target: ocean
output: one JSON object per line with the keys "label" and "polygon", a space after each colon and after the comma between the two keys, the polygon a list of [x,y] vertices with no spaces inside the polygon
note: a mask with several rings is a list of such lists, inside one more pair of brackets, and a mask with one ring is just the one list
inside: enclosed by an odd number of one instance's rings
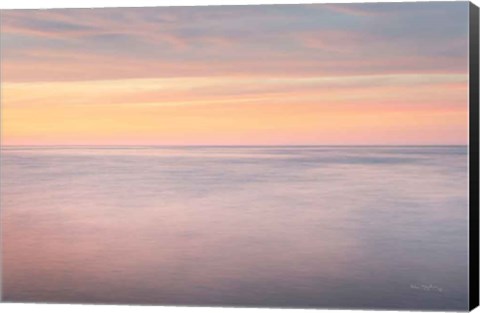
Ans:
{"label": "ocean", "polygon": [[466,146],[408,146],[344,147],[340,146],[230,147],[118,147],[108,146],[36,147],[3,147],[1,153],[1,196],[3,301],[17,302],[98,303],[235,306],[351,308],[447,310],[466,310],[468,298],[468,157]]}

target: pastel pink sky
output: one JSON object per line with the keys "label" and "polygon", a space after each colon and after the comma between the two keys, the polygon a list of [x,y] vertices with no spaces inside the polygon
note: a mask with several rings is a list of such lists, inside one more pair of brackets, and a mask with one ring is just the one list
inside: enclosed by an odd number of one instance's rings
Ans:
{"label": "pastel pink sky", "polygon": [[467,144],[468,137],[468,2],[428,3],[341,4],[138,8],[38,10],[1,10],[2,140],[5,145],[120,144],[197,145],[284,145],[458,144]]}

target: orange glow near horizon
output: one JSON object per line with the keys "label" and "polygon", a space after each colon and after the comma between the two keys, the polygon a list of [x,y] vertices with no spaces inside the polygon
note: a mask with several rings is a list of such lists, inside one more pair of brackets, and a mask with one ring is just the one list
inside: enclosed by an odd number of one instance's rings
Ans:
{"label": "orange glow near horizon", "polygon": [[276,80],[254,79],[204,78],[181,80],[170,79],[78,82],[22,83],[8,83],[3,85],[3,141],[4,145],[117,144],[194,145],[297,144],[380,144],[384,143],[407,144],[462,144],[461,138],[466,138],[467,112],[462,106],[450,105],[467,101],[466,83],[462,77],[446,77],[433,84],[414,81],[415,89],[406,82],[408,77],[400,76],[395,79],[404,83],[385,86],[355,87],[363,81],[358,78],[352,79],[350,89],[338,84],[348,78],[322,79],[309,79],[307,85],[305,79]]}

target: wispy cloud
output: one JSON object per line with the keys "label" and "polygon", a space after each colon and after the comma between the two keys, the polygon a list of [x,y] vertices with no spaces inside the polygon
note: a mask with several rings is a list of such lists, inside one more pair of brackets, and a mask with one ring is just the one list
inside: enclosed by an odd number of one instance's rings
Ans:
{"label": "wispy cloud", "polygon": [[[416,11],[419,6],[415,4],[395,5],[396,10],[388,10],[389,6],[357,5],[315,5],[315,11],[309,6],[275,6],[192,8],[122,9],[86,9],[2,11],[2,53],[5,57],[3,74],[6,80],[70,80],[150,77],[224,75],[230,74],[277,75],[354,75],[417,72],[466,72],[466,23],[461,19],[463,6],[460,2],[449,6],[433,4],[431,10]],[[373,15],[367,19],[348,18],[348,14],[332,14],[332,9],[338,11],[359,11]],[[390,16],[386,19],[377,17],[385,12]]]}

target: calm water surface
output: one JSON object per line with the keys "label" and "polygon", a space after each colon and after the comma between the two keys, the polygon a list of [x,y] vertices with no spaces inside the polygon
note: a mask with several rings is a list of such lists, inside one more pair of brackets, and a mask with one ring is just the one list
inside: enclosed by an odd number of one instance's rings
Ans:
{"label": "calm water surface", "polygon": [[265,306],[465,310],[467,301],[467,216],[468,210],[467,147],[117,147],[41,147],[3,148],[1,163],[1,194],[3,249],[3,299],[8,301]]}

